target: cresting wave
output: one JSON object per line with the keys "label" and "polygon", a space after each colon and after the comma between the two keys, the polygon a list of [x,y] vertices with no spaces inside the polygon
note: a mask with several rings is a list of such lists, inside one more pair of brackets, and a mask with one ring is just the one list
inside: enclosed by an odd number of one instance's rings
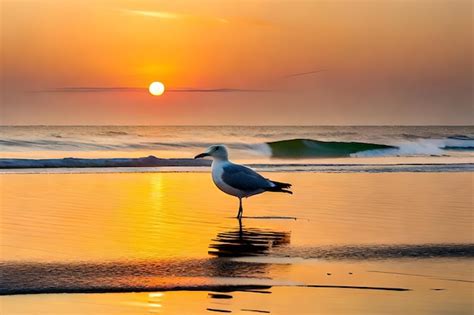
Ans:
{"label": "cresting wave", "polygon": [[[469,152],[474,151],[474,137],[462,135],[455,135],[442,138],[419,138],[407,137],[396,139],[385,138],[377,141],[323,141],[318,139],[304,138],[293,138],[281,140],[253,143],[247,138],[248,143],[231,141],[223,142],[231,149],[234,158],[239,158],[240,155],[267,156],[271,158],[286,159],[331,158],[348,157],[393,156],[399,157],[406,156],[443,156],[457,154],[456,152]],[[66,138],[58,135],[33,139],[0,138],[0,150],[6,152],[42,151],[62,151],[66,152],[109,151],[113,154],[114,151],[165,151],[182,152],[182,156],[175,157],[188,157],[190,152],[200,150],[216,143],[204,141],[154,141],[150,137],[144,138],[136,137],[124,139],[118,137],[115,132],[104,139]]]}
{"label": "cresting wave", "polygon": [[432,156],[445,155],[449,150],[470,151],[474,151],[474,138],[466,136],[454,136],[443,139],[419,139],[415,141],[400,141],[395,144],[384,144],[361,142],[323,141],[308,139],[294,139],[270,142],[266,142],[273,158],[286,158],[290,159],[305,158],[349,157],[376,156]]}
{"label": "cresting wave", "polygon": [[[363,164],[355,162],[358,157],[408,157],[457,156],[470,157],[474,151],[474,138],[466,135],[455,135],[439,139],[431,138],[390,141],[386,143],[345,141],[325,141],[299,138],[275,141],[257,144],[232,142],[224,143],[230,148],[233,159],[238,160],[244,157],[247,165],[269,171],[275,170],[282,171],[372,172],[413,171],[472,171],[474,165],[468,160],[454,160],[449,163],[445,161],[441,163],[437,160],[423,161],[423,164],[415,164],[401,160],[390,165],[376,166],[369,163]],[[190,153],[199,151],[214,143],[188,141],[164,142],[139,141],[135,139],[130,142],[98,142],[73,139],[46,139],[26,140],[0,139],[0,148],[10,153],[40,150],[40,154],[44,151],[63,151],[63,153],[85,151],[109,151],[112,156],[105,158],[81,158],[77,157],[40,159],[26,158],[0,158],[0,169],[82,168],[151,167],[190,167],[209,166],[211,161],[203,160],[193,160]],[[168,159],[152,156],[136,158],[127,157],[119,158],[112,155],[124,151],[155,151],[158,156],[171,152],[182,158],[172,158]],[[317,163],[316,159],[329,158],[345,158],[355,158],[350,163],[324,164]],[[275,159],[269,163],[261,163],[261,159],[256,163],[251,160],[256,156],[266,159]],[[311,162],[299,160],[315,159]]]}
{"label": "cresting wave", "polygon": [[357,142],[339,142],[333,141],[329,142],[309,139],[293,139],[289,140],[285,140],[266,143],[270,148],[272,157],[279,158],[303,158],[326,157],[344,157],[351,156],[351,154],[372,150],[396,149],[397,147],[389,145],[371,143]]}

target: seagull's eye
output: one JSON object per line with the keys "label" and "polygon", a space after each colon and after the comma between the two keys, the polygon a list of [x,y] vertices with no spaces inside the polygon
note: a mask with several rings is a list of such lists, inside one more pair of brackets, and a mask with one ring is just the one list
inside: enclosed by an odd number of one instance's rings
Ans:
{"label": "seagull's eye", "polygon": [[217,147],[216,146],[215,151],[219,150],[219,147]]}

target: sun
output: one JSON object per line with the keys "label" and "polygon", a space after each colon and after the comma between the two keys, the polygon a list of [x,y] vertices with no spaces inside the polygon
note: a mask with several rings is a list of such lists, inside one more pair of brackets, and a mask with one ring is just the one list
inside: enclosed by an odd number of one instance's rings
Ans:
{"label": "sun", "polygon": [[165,87],[163,83],[156,81],[157,82],[152,82],[149,87],[149,90],[150,94],[155,95],[153,96],[158,96],[163,94],[165,90]]}

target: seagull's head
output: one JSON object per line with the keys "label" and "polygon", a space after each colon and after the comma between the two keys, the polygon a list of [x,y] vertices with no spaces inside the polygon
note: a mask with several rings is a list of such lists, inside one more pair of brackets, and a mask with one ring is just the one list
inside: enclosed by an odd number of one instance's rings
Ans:
{"label": "seagull's head", "polygon": [[215,159],[226,160],[228,159],[228,152],[226,146],[222,145],[212,145],[203,153],[199,154],[194,157],[195,159],[210,156]]}

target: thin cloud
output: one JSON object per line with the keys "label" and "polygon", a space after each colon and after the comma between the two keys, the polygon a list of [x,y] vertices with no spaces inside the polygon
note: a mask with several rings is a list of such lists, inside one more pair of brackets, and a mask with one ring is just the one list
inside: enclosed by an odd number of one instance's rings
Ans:
{"label": "thin cloud", "polygon": [[175,13],[174,13],[163,11],[156,11],[136,10],[121,10],[130,14],[145,16],[163,19],[177,19],[181,17],[183,16]]}
{"label": "thin cloud", "polygon": [[38,93],[79,93],[100,92],[139,92],[146,89],[145,88],[127,87],[60,87],[56,88],[32,91]]}
{"label": "thin cloud", "polygon": [[229,20],[219,17],[214,17],[198,16],[182,14],[177,13],[173,12],[161,11],[139,10],[124,9],[120,11],[130,14],[161,19],[166,19],[170,20],[175,19],[198,20],[211,21],[222,23],[229,23]]}
{"label": "thin cloud", "polygon": [[267,20],[257,18],[249,17],[232,16],[226,17],[201,15],[183,14],[175,12],[163,11],[145,10],[123,9],[117,9],[126,14],[147,17],[166,20],[183,20],[193,22],[210,22],[226,24],[230,23],[239,25],[256,26],[273,26],[273,23]]}
{"label": "thin cloud", "polygon": [[[39,93],[96,93],[119,92],[145,92],[149,90],[147,88],[133,87],[61,87],[57,88],[47,89],[34,91],[32,92]],[[165,90],[166,92],[187,93],[227,93],[238,92],[270,92],[273,90],[259,89],[251,89],[229,88],[170,88]]]}
{"label": "thin cloud", "polygon": [[192,89],[194,88],[188,89],[182,89],[179,88],[175,89],[169,89],[165,91],[172,92],[207,92],[216,93],[237,92],[270,92],[273,90],[263,89],[249,89],[229,88],[219,88],[199,89]]}
{"label": "thin cloud", "polygon": [[322,69],[319,70],[317,70],[311,71],[298,73],[290,74],[283,76],[284,78],[288,78],[300,76],[309,75],[318,73],[323,72],[328,70]]}

